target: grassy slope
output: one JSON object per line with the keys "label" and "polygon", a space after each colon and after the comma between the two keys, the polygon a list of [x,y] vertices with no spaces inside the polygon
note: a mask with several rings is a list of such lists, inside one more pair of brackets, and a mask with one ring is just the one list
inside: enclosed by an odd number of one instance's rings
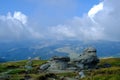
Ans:
{"label": "grassy slope", "polygon": [[101,59],[99,64],[97,65],[102,65],[106,63],[112,64],[110,65],[113,67],[107,68],[103,68],[90,71],[86,71],[87,77],[81,80],[120,80],[120,58],[109,58],[107,59]]}
{"label": "grassy slope", "polygon": [[[87,69],[85,72],[86,76],[87,77],[81,80],[120,80],[120,75],[119,77],[120,73],[120,58],[110,58],[108,59],[101,59],[99,64],[97,65],[103,65],[104,63],[108,63],[112,65],[112,67],[108,68],[104,68],[88,71]],[[11,75],[12,76],[10,80],[19,80],[23,78],[25,74],[24,75],[25,71],[25,68],[24,68],[27,61],[28,60],[23,60],[25,61],[13,62],[1,63],[0,66],[0,75],[6,74],[6,73]],[[34,60],[33,63],[33,69],[29,75],[35,79],[36,79],[41,76],[45,75],[45,73],[38,73],[39,66],[42,64],[46,63],[46,61],[42,60]],[[59,73],[61,74],[57,74],[55,75],[62,76],[75,77],[76,75],[76,73]]]}
{"label": "grassy slope", "polygon": [[[25,74],[25,66],[28,61],[26,60],[22,60],[24,61],[13,62],[1,63],[0,66],[0,75],[5,76],[7,73],[7,75],[11,75],[12,76],[10,80],[18,80],[22,79]],[[40,65],[46,63],[46,60],[33,60],[35,61],[31,61],[33,62],[32,67],[33,65],[33,69],[30,75],[33,75],[31,76],[35,77],[39,75],[35,74],[37,71]]]}

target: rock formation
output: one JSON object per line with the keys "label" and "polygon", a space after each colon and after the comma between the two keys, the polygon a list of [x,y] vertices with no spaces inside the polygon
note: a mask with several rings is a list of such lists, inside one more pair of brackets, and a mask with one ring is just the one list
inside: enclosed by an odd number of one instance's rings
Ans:
{"label": "rock formation", "polygon": [[97,52],[95,48],[91,47],[89,47],[85,49],[81,55],[80,53],[80,56],[73,60],[71,61],[74,63],[75,63],[77,67],[82,68],[94,68],[95,66],[99,61],[98,56],[97,58],[96,52]]}
{"label": "rock formation", "polygon": [[70,59],[69,57],[54,57],[50,59],[48,63],[44,64],[39,68],[42,70],[72,70],[75,69],[73,70],[79,69],[77,70],[84,69],[95,68],[96,64],[100,61],[99,60],[96,54],[96,52],[97,52],[95,48],[91,47],[89,47],[85,49],[81,55],[76,58],[71,60]]}
{"label": "rock formation", "polygon": [[57,70],[64,70],[68,67],[68,63],[70,60],[70,58],[68,57],[54,57],[50,60],[50,64],[51,64],[49,68],[49,70],[54,70],[52,69]]}

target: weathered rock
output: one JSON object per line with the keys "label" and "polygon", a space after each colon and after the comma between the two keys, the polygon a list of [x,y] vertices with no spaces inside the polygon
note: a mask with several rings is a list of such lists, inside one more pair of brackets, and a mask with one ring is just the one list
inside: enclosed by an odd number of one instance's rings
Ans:
{"label": "weathered rock", "polygon": [[68,68],[67,69],[67,70],[71,70],[76,71],[78,69],[75,67],[70,67]]}
{"label": "weathered rock", "polygon": [[70,60],[70,58],[68,57],[54,57],[51,59],[50,66],[48,69],[51,70],[63,70],[67,68],[68,67],[68,63]]}
{"label": "weathered rock", "polygon": [[82,54],[73,60],[73,58],[71,61],[69,57],[53,57],[47,62],[49,63],[44,64],[41,66],[40,67],[41,70],[43,70],[53,71],[56,70],[54,71],[59,70],[70,70],[70,69],[74,71],[77,70],[85,69],[88,68],[86,69],[95,68],[96,65],[99,61],[98,56],[97,58],[96,52],[97,52],[95,48],[91,47],[89,47],[85,49]]}
{"label": "weathered rock", "polygon": [[96,52],[97,52],[95,48],[91,47],[89,47],[85,49],[81,55],[77,58],[72,61],[77,64],[75,65],[80,68],[93,68],[99,61],[98,56],[97,58]]}
{"label": "weathered rock", "polygon": [[69,62],[70,60],[70,58],[68,57],[58,57],[54,56],[56,57],[51,58],[51,61],[59,60],[60,61]]}
{"label": "weathered rock", "polygon": [[40,70],[46,70],[51,66],[49,65],[51,64],[48,63],[44,64],[40,66]]}

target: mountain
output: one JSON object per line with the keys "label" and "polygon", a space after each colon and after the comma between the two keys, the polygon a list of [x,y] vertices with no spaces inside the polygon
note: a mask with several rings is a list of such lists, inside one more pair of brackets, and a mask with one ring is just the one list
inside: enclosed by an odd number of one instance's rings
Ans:
{"label": "mountain", "polygon": [[76,40],[67,40],[61,41],[63,40],[59,41],[46,40],[42,41],[30,41],[20,42],[0,43],[0,59],[2,60],[4,59],[6,61],[11,61],[22,60],[30,58],[38,57],[38,56],[42,59],[48,59],[52,57],[53,56],[70,56],[71,54],[75,55],[79,55],[84,49],[86,47],[92,46],[96,48],[97,50],[97,55],[100,57],[120,57],[120,42],[106,41],[94,41],[84,42]]}

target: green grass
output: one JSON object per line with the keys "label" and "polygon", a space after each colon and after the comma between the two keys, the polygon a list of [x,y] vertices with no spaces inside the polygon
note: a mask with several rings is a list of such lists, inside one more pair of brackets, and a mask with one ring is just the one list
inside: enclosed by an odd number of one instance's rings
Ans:
{"label": "green grass", "polygon": [[120,58],[110,58],[106,59],[101,59],[99,64],[97,65],[101,65],[107,63],[111,64],[111,65],[116,67],[116,66],[120,67]]}
{"label": "green grass", "polygon": [[79,80],[120,80],[120,75],[114,74],[110,75],[102,75],[90,76]]}
{"label": "green grass", "polygon": [[102,65],[106,63],[108,63],[113,67],[108,68],[104,68],[96,69],[91,71],[87,71],[85,72],[87,75],[87,77],[81,80],[120,80],[120,58],[109,58],[107,59],[101,59],[99,64],[97,65]]}
{"label": "green grass", "polygon": [[[85,72],[86,78],[82,79],[79,80],[120,80],[120,58],[109,58],[107,59],[101,59],[99,64],[97,65],[102,65],[106,63],[108,63],[113,67],[107,68],[103,68],[91,70],[86,70]],[[8,78],[11,80],[19,80],[24,78],[25,74],[25,66],[28,61],[26,60],[22,60],[24,61],[11,62],[1,63],[0,66],[0,75],[6,74],[6,73],[12,77]],[[32,66],[33,68],[29,75],[35,80],[38,80],[38,78],[43,77],[48,74],[46,73],[38,73],[39,66],[47,62],[46,60],[33,60],[32,63],[33,63]],[[62,76],[70,77],[74,77],[77,76],[77,73],[70,72],[67,72],[63,73],[56,73],[55,75],[59,77]]]}
{"label": "green grass", "polygon": [[[22,60],[24,61],[13,62],[1,63],[0,66],[0,73],[6,72],[10,70],[12,71],[10,72],[15,74],[16,72],[16,74],[21,72],[20,71],[22,72],[25,71],[25,66],[27,62],[27,60]],[[33,60],[35,61],[31,61],[33,62],[32,67],[33,65],[33,69],[35,69],[39,68],[39,66],[47,62],[45,61],[47,60]]]}

